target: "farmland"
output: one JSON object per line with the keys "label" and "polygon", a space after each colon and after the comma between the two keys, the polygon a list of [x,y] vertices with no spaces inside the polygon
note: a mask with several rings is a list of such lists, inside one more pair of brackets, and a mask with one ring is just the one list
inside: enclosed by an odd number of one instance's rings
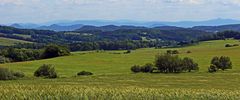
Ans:
{"label": "farmland", "polygon": [[[239,81],[240,61],[239,63],[240,58],[239,54],[240,46],[226,48],[224,44],[240,44],[239,40],[217,40],[215,41],[210,41],[202,42],[193,46],[178,48],[159,49],[147,48],[134,50],[129,54],[122,54],[126,51],[97,51],[73,52],[71,56],[60,57],[51,59],[23,62],[4,64],[0,65],[2,67],[7,67],[15,71],[21,71],[25,73],[26,77],[20,80],[4,81],[0,81],[0,86],[5,88],[0,90],[0,97],[8,99],[18,98],[19,99],[30,99],[34,97],[41,99],[120,99],[135,99],[139,98],[146,99],[204,99],[239,99],[240,89]],[[138,64],[142,65],[146,63],[154,63],[155,55],[159,53],[164,53],[170,49],[175,49],[180,51],[179,57],[191,57],[199,64],[200,70],[196,72],[176,74],[155,74],[143,73],[135,74],[130,71],[130,67],[133,65]],[[225,71],[220,71],[216,73],[208,73],[207,68],[209,67],[211,58],[215,56],[229,56],[233,63],[233,69]],[[58,79],[45,79],[33,77],[33,72],[43,64],[53,64],[60,76]],[[94,76],[76,76],[76,73],[84,70],[94,72]],[[186,53],[187,51],[191,51],[191,53]]]}

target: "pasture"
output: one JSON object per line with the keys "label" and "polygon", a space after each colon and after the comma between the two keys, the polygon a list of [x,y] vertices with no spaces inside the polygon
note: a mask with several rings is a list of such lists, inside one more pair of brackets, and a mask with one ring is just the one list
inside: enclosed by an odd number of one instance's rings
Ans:
{"label": "pasture", "polygon": [[[8,99],[12,99],[16,98],[21,99],[30,99],[34,97],[41,99],[120,99],[136,99],[140,98],[145,99],[219,99],[239,99],[240,79],[240,54],[239,56],[240,46],[226,48],[224,44],[240,44],[239,40],[218,40],[216,41],[207,41],[191,46],[180,48],[157,49],[151,48],[147,48],[134,50],[129,54],[123,54],[124,50],[114,51],[97,51],[73,52],[71,56],[60,57],[51,59],[23,62],[4,64],[0,65],[0,67],[7,67],[15,71],[21,71],[25,73],[26,77],[20,80],[0,81],[0,87],[3,87],[0,91],[0,98]],[[191,57],[199,64],[200,70],[197,72],[173,74],[159,74],[141,73],[135,74],[130,71],[130,67],[136,64],[141,65],[154,62],[155,55],[159,53],[165,53],[168,49],[179,50],[180,52],[179,57]],[[216,73],[208,73],[207,70],[210,64],[211,58],[215,56],[229,56],[233,63],[233,69],[225,71],[219,71]],[[43,64],[53,64],[55,67],[60,77],[57,79],[45,79],[33,77],[33,72]],[[94,72],[94,76],[76,76],[76,73],[84,70]],[[191,51],[191,53],[187,53],[187,51]]]}

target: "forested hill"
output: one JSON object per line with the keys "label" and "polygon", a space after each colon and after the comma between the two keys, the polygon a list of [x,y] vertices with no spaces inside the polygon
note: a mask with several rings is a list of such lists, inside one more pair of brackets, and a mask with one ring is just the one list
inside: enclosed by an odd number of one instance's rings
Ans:
{"label": "forested hill", "polygon": [[82,28],[84,29],[75,30],[77,31],[57,32],[45,30],[20,29],[4,26],[0,26],[0,36],[3,37],[18,39],[28,41],[39,43],[68,43],[85,42],[106,41],[112,41],[131,40],[164,40],[169,41],[167,40],[176,41],[184,41],[195,40],[199,37],[203,35],[213,34],[212,33],[199,30],[196,30],[184,28],[170,28],[164,29],[160,27],[152,28],[141,27],[129,26],[114,26],[111,25],[107,26],[98,27],[88,26]]}

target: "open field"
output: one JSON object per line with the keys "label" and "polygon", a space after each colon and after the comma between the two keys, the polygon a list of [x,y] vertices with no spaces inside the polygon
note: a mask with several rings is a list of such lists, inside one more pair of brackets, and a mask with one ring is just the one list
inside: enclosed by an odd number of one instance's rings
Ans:
{"label": "open field", "polygon": [[21,40],[13,39],[8,38],[0,37],[0,45],[3,46],[7,46],[14,45],[16,43],[32,43],[30,42]]}
{"label": "open field", "polygon": [[[20,80],[6,81],[0,81],[0,87],[5,88],[0,90],[0,98],[10,99],[17,98],[25,98],[30,99],[34,97],[41,99],[69,99],[135,99],[139,98],[146,99],[240,99],[240,54],[239,56],[240,46],[227,48],[224,45],[228,43],[233,44],[240,44],[239,40],[219,40],[217,41],[211,41],[203,42],[197,45],[181,48],[171,48],[179,50],[181,54],[179,56],[183,57],[187,56],[193,58],[198,63],[200,68],[199,72],[184,73],[178,74],[143,74],[145,73],[134,74],[130,71],[130,67],[135,64],[140,64],[140,65],[153,62],[157,53],[164,53],[167,49],[158,49],[150,48],[134,50],[129,54],[116,54],[121,53],[125,51],[112,51],[98,52],[94,51],[84,52],[75,52],[70,56],[55,58],[51,59],[34,61],[14,63],[0,65],[2,67],[8,67],[13,70],[23,72],[28,76],[25,78]],[[233,69],[226,71],[220,71],[216,73],[208,73],[206,68],[210,65],[210,61],[213,56],[229,56],[233,63]],[[41,64],[54,64],[58,73],[60,78],[51,80],[49,79],[33,78],[33,73]],[[94,76],[75,77],[76,73],[83,70],[94,72]],[[186,53],[189,49],[192,53]]]}

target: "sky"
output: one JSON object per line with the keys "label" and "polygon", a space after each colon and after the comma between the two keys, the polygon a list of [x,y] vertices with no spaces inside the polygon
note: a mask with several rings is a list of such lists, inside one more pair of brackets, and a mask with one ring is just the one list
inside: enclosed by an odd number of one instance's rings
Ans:
{"label": "sky", "polygon": [[0,24],[13,23],[39,23],[58,20],[126,20],[149,21],[178,21],[193,20],[191,21],[200,20],[205,20],[218,18],[233,19],[240,19],[240,0],[0,0]]}

